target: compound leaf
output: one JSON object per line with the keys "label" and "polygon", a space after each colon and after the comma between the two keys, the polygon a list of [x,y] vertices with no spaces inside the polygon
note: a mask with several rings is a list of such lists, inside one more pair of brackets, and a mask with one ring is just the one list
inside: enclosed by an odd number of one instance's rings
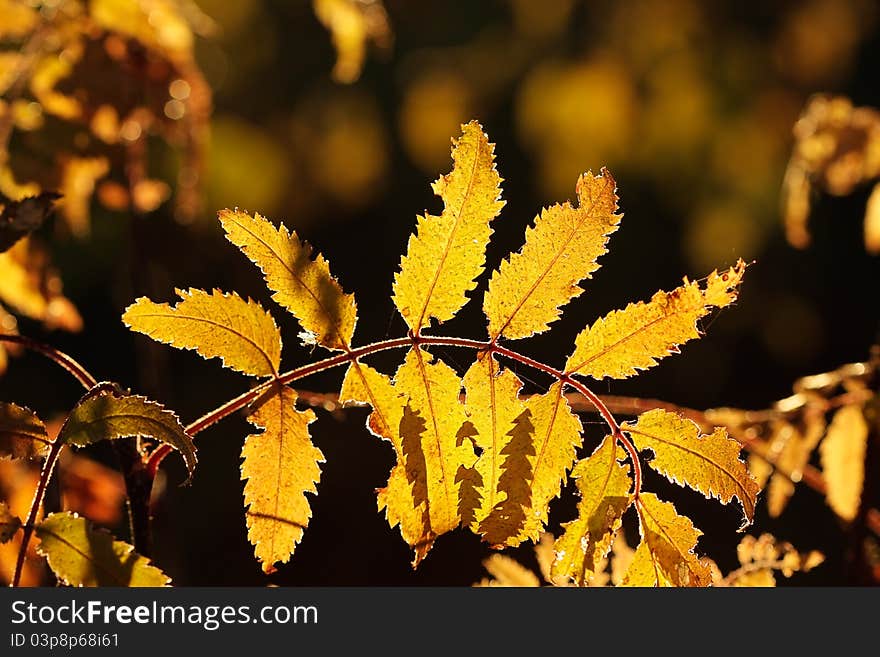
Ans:
{"label": "compound leaf", "polygon": [[256,301],[243,299],[235,293],[225,294],[216,289],[211,293],[196,289],[185,291],[175,290],[181,300],[176,306],[156,303],[143,296],[127,308],[122,318],[124,323],[133,330],[147,335],[155,340],[183,349],[195,350],[204,358],[220,357],[225,367],[253,376],[272,376],[278,373],[282,345],[280,332],[273,318]]}
{"label": "compound leaf", "polygon": [[100,586],[147,587],[167,587],[171,581],[160,569],[152,565],[148,559],[136,553],[131,545],[114,539],[108,532],[94,528],[87,519],[72,513],[64,512],[50,514],[34,529],[40,541],[37,552],[46,557],[50,568],[59,580],[70,586],[94,587]]}
{"label": "compound leaf", "polygon": [[642,492],[637,500],[637,507],[639,511],[641,540],[623,582],[623,586],[684,586],[697,587],[708,586],[711,582],[711,572],[694,552],[698,538],[702,534],[687,517],[680,516],[672,504],[662,501],[653,494]]}
{"label": "compound leaf", "polygon": [[483,305],[489,323],[488,332],[493,340],[501,336],[513,339],[527,337],[547,330],[550,324],[560,317],[560,308],[584,291],[576,283],[591,276],[599,267],[597,259],[607,252],[606,246],[610,235],[617,230],[622,215],[618,213],[616,182],[604,167],[597,177],[588,172],[580,177],[576,186],[577,208],[567,202],[544,209],[536,218],[533,227],[527,228],[524,245],[520,251],[511,255],[492,275]]}
{"label": "compound leaf", "polygon": [[688,486],[708,497],[715,497],[726,505],[735,497],[739,499],[745,516],[744,527],[753,520],[759,486],[740,457],[741,444],[728,436],[725,428],[717,427],[712,434],[701,434],[699,426],[692,421],[664,409],[654,409],[640,415],[635,423],[624,423],[621,428],[631,435],[634,443],[640,450],[651,449],[655,457],[649,462],[650,466],[676,484]]}
{"label": "compound leaf", "polygon": [[46,428],[42,421],[30,410],[12,403],[0,402],[0,458],[38,458],[44,456],[47,452],[50,444]]}
{"label": "compound leaf", "polygon": [[256,556],[266,573],[274,572],[276,562],[286,563],[300,541],[311,517],[311,510],[305,492],[317,494],[316,486],[320,478],[320,463],[324,462],[323,454],[311,441],[308,426],[317,418],[312,410],[299,411],[295,407],[297,394],[291,387],[275,384],[267,393],[255,402],[248,417],[249,422],[264,431],[247,436],[242,451],[241,479],[246,481],[244,488],[244,500],[249,540],[254,547]]}
{"label": "compound leaf", "polygon": [[63,443],[82,447],[104,440],[112,440],[140,436],[150,437],[172,447],[182,454],[191,479],[197,461],[195,445],[175,413],[158,403],[141,396],[116,394],[109,384],[101,383],[84,396],[71,412],[61,429],[57,439]]}
{"label": "compound leaf", "polygon": [[712,307],[724,307],[735,301],[739,284],[745,270],[745,263],[740,260],[737,265],[720,274],[716,271],[709,275],[704,287],[695,281],[684,280],[684,284],[671,292],[658,291],[648,303],[641,302],[629,304],[625,309],[613,311],[582,331],[576,338],[576,346],[565,367],[566,372],[599,379],[604,377],[625,378],[656,365],[660,359],[679,351],[677,345],[700,336],[697,321],[708,313]]}
{"label": "compound leaf", "polygon": [[467,301],[466,292],[475,288],[475,280],[484,269],[486,247],[492,232],[489,224],[500,212],[504,204],[500,199],[500,177],[494,165],[494,148],[479,123],[473,121],[462,126],[463,134],[454,144],[452,151],[454,163],[452,172],[439,178],[433,185],[434,192],[444,200],[444,210],[440,216],[425,214],[419,218],[416,233],[410,236],[406,254],[402,258],[393,286],[393,300],[410,329],[417,333],[429,324],[432,317],[441,322],[451,319]]}
{"label": "compound leaf", "polygon": [[832,418],[827,434],[819,447],[822,467],[827,487],[826,495],[828,504],[836,514],[846,521],[854,520],[859,510],[865,474],[865,459],[869,429],[861,407],[857,405],[848,405],[839,409]]}
{"label": "compound leaf", "polygon": [[564,533],[556,542],[554,549],[556,554],[551,571],[552,579],[563,578],[581,586],[588,584],[598,570],[601,562],[607,555],[622,522],[622,516],[631,503],[630,489],[633,483],[627,466],[622,465],[617,461],[625,456],[612,437],[607,437],[591,456],[578,462],[571,472],[581,497],[578,506],[578,518],[563,525]]}
{"label": "compound leaf", "polygon": [[261,269],[268,287],[274,293],[272,298],[297,318],[305,331],[301,336],[306,344],[316,344],[332,350],[347,350],[351,342],[357,318],[357,311],[354,295],[344,293],[339,283],[331,274],[328,261],[319,254],[312,260],[312,246],[300,240],[295,232],[289,232],[283,224],[277,228],[264,217],[227,209],[220,212],[219,217],[229,241],[241,249],[247,257]]}

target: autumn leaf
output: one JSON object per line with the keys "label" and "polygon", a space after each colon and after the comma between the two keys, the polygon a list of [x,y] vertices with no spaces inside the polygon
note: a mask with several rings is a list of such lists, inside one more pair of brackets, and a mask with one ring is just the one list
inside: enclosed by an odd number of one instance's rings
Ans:
{"label": "autumn leaf", "polygon": [[40,541],[37,552],[46,558],[50,568],[59,580],[65,584],[78,587],[115,586],[120,587],[162,587],[170,585],[171,580],[159,569],[150,563],[148,559],[136,553],[131,545],[114,539],[108,532],[94,528],[88,520],[71,513],[54,513],[45,518],[34,530]]}
{"label": "autumn leaf", "polygon": [[476,585],[482,587],[541,587],[540,581],[534,573],[510,557],[500,554],[493,554],[482,562],[484,567],[492,577],[492,579],[486,578]]}
{"label": "autumn leaf", "polygon": [[606,247],[610,235],[617,229],[622,216],[618,211],[615,179],[604,167],[598,177],[589,172],[579,178],[576,187],[578,202],[577,208],[568,202],[545,209],[536,218],[533,227],[527,228],[524,247],[512,255],[491,276],[483,307],[489,322],[488,332],[493,341],[500,336],[512,339],[527,337],[547,330],[561,315],[561,307],[584,291],[576,283],[591,276],[599,267],[597,259],[608,251]]}
{"label": "autumn leaf", "polygon": [[786,422],[779,422],[773,427],[768,450],[770,454],[775,454],[774,465],[760,466],[759,472],[773,471],[775,465],[781,472],[773,472],[766,490],[767,509],[770,517],[779,517],[797,488],[791,479],[800,480],[803,471],[809,462],[810,456],[825,434],[826,426],[823,414],[807,420],[804,431]]}
{"label": "autumn leaf", "polygon": [[577,448],[582,442],[582,423],[572,411],[565,396],[562,383],[557,382],[550,387],[545,394],[532,396],[526,403],[534,428],[532,453],[527,457],[531,465],[532,474],[521,498],[511,498],[526,509],[526,519],[522,530],[507,541],[507,545],[516,545],[527,539],[537,541],[548,519],[548,507],[551,500],[559,495],[566,478],[566,474],[575,462]]}
{"label": "autumn leaf", "polygon": [[13,515],[8,506],[5,502],[0,502],[0,544],[8,542],[15,534],[22,525],[21,521],[17,516]]}
{"label": "autumn leaf", "polygon": [[57,439],[65,444],[83,447],[104,440],[112,440],[140,436],[150,437],[175,449],[181,453],[191,479],[196,465],[196,450],[191,438],[186,432],[176,414],[159,404],[141,396],[116,394],[107,383],[102,383],[85,395],[72,411],[62,427]]}
{"label": "autumn leaf", "polygon": [[[511,534],[511,528],[495,526],[491,523],[481,524],[494,509],[505,502],[510,496],[499,484],[513,458],[506,451],[518,432],[522,433],[521,424],[518,419],[526,410],[524,403],[518,398],[522,383],[510,369],[502,370],[492,354],[482,353],[474,364],[467,371],[463,379],[466,395],[465,408],[470,422],[475,429],[474,442],[482,452],[474,467],[481,484],[478,488],[479,506],[474,509],[470,527],[491,544],[502,543]],[[521,527],[525,518],[519,499],[515,501],[518,512],[518,522],[514,520],[513,534]],[[526,484],[531,469],[526,460],[527,472],[514,472],[513,477],[522,484]],[[531,438],[526,428],[525,447],[530,447]],[[505,482],[505,488],[511,486]]]}
{"label": "autumn leaf", "polygon": [[333,77],[337,82],[350,83],[358,79],[362,70],[368,42],[372,42],[383,48],[387,48],[390,44],[392,37],[387,15],[380,0],[371,0],[367,2],[356,0],[313,0],[314,10],[317,17],[331,32],[333,43],[337,53],[337,60],[333,70]]}
{"label": "autumn leaf", "polygon": [[58,205],[61,214],[74,236],[82,238],[88,236],[91,230],[90,221],[90,205],[97,181],[107,176],[110,170],[109,160],[105,157],[66,157],[61,164],[61,171],[60,192],[62,197]]}
{"label": "autumn leaf", "polygon": [[24,237],[17,242],[7,251],[0,253],[0,300],[9,305],[13,309],[25,316],[43,323],[46,328],[53,329],[58,328],[74,332],[81,330],[83,322],[81,317],[71,301],[61,294],[63,286],[59,277],[49,262],[48,252],[30,237]]}
{"label": "autumn leaf", "polygon": [[462,126],[462,135],[454,144],[452,151],[454,164],[452,172],[439,178],[433,185],[433,191],[444,200],[444,212],[439,216],[427,214],[419,217],[416,233],[410,236],[406,254],[401,259],[400,270],[394,277],[393,300],[410,329],[417,333],[427,326],[432,317],[441,323],[452,318],[468,300],[466,293],[476,286],[475,280],[484,269],[486,246],[492,232],[489,224],[500,212],[504,204],[500,199],[500,177],[495,169],[494,148],[479,123],[474,121]]}
{"label": "autumn leaf", "polygon": [[305,331],[301,336],[307,344],[317,344],[332,350],[348,350],[358,317],[354,295],[344,293],[336,279],[331,275],[328,262],[320,254],[312,260],[312,247],[282,225],[278,228],[258,214],[253,216],[241,211],[222,210],[219,215],[228,240],[240,248],[263,272],[267,285],[274,293],[272,298],[296,317]]}
{"label": "autumn leaf", "polygon": [[204,358],[220,357],[225,367],[254,376],[277,376],[280,361],[282,344],[280,332],[273,318],[257,302],[243,299],[236,294],[225,294],[218,290],[209,293],[196,289],[185,291],[175,290],[181,300],[176,306],[156,303],[142,296],[127,308],[122,318],[127,326],[156,340],[183,349],[195,350]]}
{"label": "autumn leaf", "polygon": [[864,223],[864,239],[867,252],[874,255],[880,254],[880,182],[874,186],[867,202]]}
{"label": "autumn leaf", "polygon": [[33,412],[26,408],[10,403],[0,402],[0,458],[20,458],[33,459],[45,456],[50,444],[45,425]]}
{"label": "autumn leaf", "polygon": [[556,542],[554,548],[556,554],[551,573],[553,578],[563,578],[581,586],[585,586],[600,569],[599,564],[607,555],[622,522],[622,516],[631,503],[630,490],[633,482],[629,474],[629,468],[617,462],[626,456],[612,437],[607,437],[591,456],[578,462],[572,470],[571,477],[575,479],[581,498],[578,505],[578,518],[563,525],[564,533]]}
{"label": "autumn leaf", "polygon": [[702,532],[696,529],[688,518],[679,515],[672,504],[660,500],[654,494],[642,492],[637,501],[637,508],[639,512],[641,540],[623,582],[623,586],[708,586],[711,582],[711,574],[707,566],[701,562],[693,551]]}
{"label": "autumn leaf", "polygon": [[745,516],[743,527],[753,522],[756,502],[759,486],[739,457],[741,449],[740,442],[728,437],[725,428],[717,427],[712,434],[701,434],[699,426],[692,421],[664,409],[655,409],[640,415],[635,423],[625,423],[620,427],[630,435],[639,450],[650,449],[655,456],[649,461],[650,466],[674,483],[690,487],[708,497],[715,497],[726,505],[735,497],[739,499]]}
{"label": "autumn leaf", "polygon": [[625,378],[656,365],[661,358],[679,352],[678,345],[701,335],[697,325],[698,320],[707,315],[712,307],[725,307],[737,299],[737,293],[746,265],[741,259],[737,265],[722,273],[714,272],[709,275],[704,287],[685,279],[683,285],[671,292],[657,292],[648,303],[641,302],[629,304],[625,309],[613,311],[577,335],[575,351],[569,358],[565,367],[566,373],[592,377],[598,380],[605,377]]}
{"label": "autumn leaf", "polygon": [[425,553],[436,537],[457,527],[460,521],[459,508],[459,496],[460,482],[455,480],[460,467],[469,468],[475,464],[476,457],[472,443],[466,437],[459,442],[459,431],[467,419],[464,406],[460,400],[461,380],[449,366],[438,360],[432,362],[431,355],[418,347],[409,351],[394,380],[395,387],[408,395],[408,402],[400,421],[401,446],[403,451],[406,477],[411,484],[416,505],[424,504],[426,521],[423,533],[412,546],[422,546]]}
{"label": "autumn leaf", "polygon": [[790,543],[778,541],[770,534],[765,533],[758,537],[747,535],[742,538],[737,548],[737,557],[741,566],[723,577],[717,569],[713,574],[714,586],[755,587],[776,587],[775,571],[788,578],[797,572],[808,572],[819,565],[824,561],[824,555],[817,551],[801,554]]}
{"label": "autumn leaf", "polygon": [[385,510],[387,520],[392,528],[399,525],[402,538],[415,549],[415,563],[420,562],[430,549],[433,539],[428,539],[430,522],[426,508],[427,500],[422,491],[420,500],[416,501],[412,482],[407,475],[403,443],[400,428],[407,400],[394,386],[390,378],[365,364],[355,361],[349,367],[344,378],[339,399],[344,406],[357,405],[369,405],[372,409],[367,421],[367,427],[372,434],[390,442],[394,449],[396,460],[385,487],[376,491],[379,511]]}
{"label": "autumn leaf", "polygon": [[827,434],[820,446],[821,465],[827,488],[827,502],[834,512],[844,520],[850,522],[855,519],[860,506],[865,474],[865,459],[869,429],[861,407],[857,405],[848,405],[841,408],[835,413],[829,426]]}
{"label": "autumn leaf", "polygon": [[244,488],[244,500],[249,540],[254,547],[256,556],[267,574],[275,571],[275,563],[287,563],[301,539],[311,517],[311,510],[305,493],[317,493],[316,486],[320,478],[320,463],[324,462],[323,453],[311,443],[308,427],[316,418],[312,410],[299,411],[294,407],[298,396],[290,387],[274,384],[272,388],[255,403],[248,416],[248,421],[263,432],[247,436],[242,451],[241,479],[246,481]]}

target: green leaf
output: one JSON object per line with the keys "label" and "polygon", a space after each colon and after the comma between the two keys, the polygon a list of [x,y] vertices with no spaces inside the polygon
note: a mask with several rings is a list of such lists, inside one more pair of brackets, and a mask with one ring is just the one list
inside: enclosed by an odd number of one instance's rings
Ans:
{"label": "green leaf", "polygon": [[60,581],[71,586],[93,587],[98,586],[147,587],[167,587],[171,581],[160,569],[150,564],[149,560],[135,552],[131,545],[117,540],[108,532],[94,528],[88,520],[72,513],[64,512],[50,515],[34,528],[40,541],[37,552],[46,557],[50,568]]}
{"label": "green leaf", "polygon": [[175,414],[158,403],[141,396],[129,395],[118,395],[104,382],[85,395],[72,411],[61,430],[58,439],[65,443],[81,447],[105,440],[111,440],[138,436],[151,437],[179,451],[183,457],[191,479],[197,461],[195,445]]}

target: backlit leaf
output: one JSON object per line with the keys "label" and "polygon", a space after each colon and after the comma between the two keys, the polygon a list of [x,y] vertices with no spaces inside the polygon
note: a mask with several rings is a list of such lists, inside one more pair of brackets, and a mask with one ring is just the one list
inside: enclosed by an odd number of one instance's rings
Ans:
{"label": "backlit leaf", "polygon": [[90,218],[90,205],[97,181],[106,176],[110,170],[109,160],[105,157],[69,157],[62,160],[60,190],[62,197],[58,204],[59,210],[73,234],[78,237],[87,237],[91,231]]}
{"label": "backlit leaf", "polygon": [[50,568],[59,580],[68,585],[78,587],[115,586],[130,587],[166,587],[172,582],[160,569],[152,565],[148,559],[136,553],[131,545],[114,539],[110,533],[93,527],[87,519],[70,513],[54,513],[45,518],[34,530],[41,541],[36,551],[47,559]]}
{"label": "backlit leaf", "polygon": [[[483,352],[465,374],[463,381],[466,392],[466,410],[470,421],[475,430],[474,441],[482,452],[475,465],[479,481],[479,506],[474,509],[471,529],[483,535],[485,540],[492,544],[503,543],[511,533],[516,533],[525,520],[521,499],[511,500],[517,509],[503,510],[504,502],[512,497],[507,489],[511,485],[501,486],[501,480],[514,457],[505,450],[517,435],[518,419],[526,410],[524,403],[518,398],[522,383],[510,369],[503,370],[492,355]],[[526,460],[527,472],[512,473],[516,483],[525,486],[532,469]],[[497,515],[488,523],[483,522],[496,507],[507,522],[499,528]],[[526,430],[525,447],[530,447],[530,437]],[[518,514],[518,519],[511,522],[509,516],[511,512]]]}
{"label": "backlit leaf", "polygon": [[489,587],[541,587],[540,581],[534,573],[510,557],[502,554],[493,554],[483,561],[483,565],[493,578],[481,580],[478,586]]}
{"label": "backlit leaf", "polygon": [[217,290],[209,293],[196,289],[176,291],[181,300],[176,306],[156,303],[142,296],[127,308],[122,318],[124,323],[133,330],[147,335],[156,340],[183,349],[195,350],[204,358],[220,357],[225,367],[254,376],[270,376],[278,373],[282,345],[280,332],[273,319],[257,302],[243,299],[236,294],[225,294]]}
{"label": "backlit leaf", "polygon": [[629,474],[629,468],[617,462],[625,456],[612,437],[607,437],[591,456],[577,463],[570,474],[575,479],[580,496],[577,519],[563,525],[564,533],[555,543],[556,557],[551,571],[554,578],[560,577],[571,581],[580,586],[586,585],[600,569],[601,562],[607,555],[621,524],[623,515],[631,501],[630,491],[633,482]]}
{"label": "backlit leaf", "polygon": [[712,434],[701,434],[699,426],[692,421],[664,409],[654,409],[640,415],[635,423],[624,423],[621,428],[630,435],[638,450],[651,449],[655,456],[649,462],[650,466],[676,484],[687,486],[709,497],[715,497],[726,505],[735,497],[739,499],[745,516],[744,526],[752,522],[759,486],[749,472],[744,462],[739,459],[741,444],[728,436],[725,428],[717,427]]}
{"label": "backlit leaf", "polygon": [[22,525],[20,518],[12,514],[8,506],[5,502],[0,502],[0,544],[5,543],[11,539]]}
{"label": "backlit leaf", "polygon": [[610,235],[617,230],[622,215],[618,214],[616,184],[609,171],[603,169],[598,177],[589,172],[580,177],[576,186],[578,202],[576,207],[567,202],[544,209],[526,231],[525,244],[519,252],[513,254],[492,274],[483,307],[489,322],[489,335],[493,340],[500,336],[512,339],[527,337],[547,330],[561,315],[561,307],[584,291],[577,283],[599,269],[597,259],[607,252],[606,246]]}
{"label": "backlit leaf", "polygon": [[522,499],[517,500],[526,510],[526,520],[522,531],[509,541],[508,545],[515,545],[527,539],[534,541],[538,539],[548,519],[548,506],[551,500],[559,495],[566,478],[566,474],[575,462],[577,448],[582,442],[582,424],[570,408],[561,383],[554,383],[545,394],[531,397],[526,403],[534,427],[532,448],[526,456],[531,464],[532,474]]}
{"label": "backlit leaf", "polygon": [[395,374],[395,387],[408,395],[408,402],[400,421],[401,446],[403,451],[406,477],[412,485],[412,492],[416,506],[424,504],[426,520],[424,531],[413,546],[429,545],[436,537],[457,527],[460,521],[459,508],[459,495],[460,483],[456,478],[460,467],[471,468],[476,460],[473,445],[468,438],[459,439],[459,432],[467,419],[464,406],[460,401],[461,381],[454,371],[441,361],[431,361],[432,356],[419,347],[408,351],[405,361]]}
{"label": "backlit leaf", "polygon": [[[786,422],[781,422],[775,425],[769,443],[769,452],[775,455],[775,465],[782,472],[773,472],[766,490],[766,496],[768,512],[771,517],[778,517],[786,507],[796,488],[792,478],[799,481],[813,451],[825,434],[826,425],[823,414],[808,418],[803,432],[798,428]],[[774,466],[769,466],[771,471]]]}
{"label": "backlit leaf", "polygon": [[254,547],[256,556],[266,573],[275,572],[275,564],[288,562],[296,546],[300,541],[311,517],[311,510],[305,493],[317,493],[316,486],[320,478],[320,465],[324,460],[321,451],[312,444],[308,428],[316,416],[312,410],[298,411],[295,407],[297,396],[292,388],[276,385],[255,403],[248,417],[249,422],[264,431],[247,436],[242,451],[241,479],[246,481],[244,488],[244,499],[249,540]]}
{"label": "backlit leaf", "polygon": [[697,587],[708,586],[711,582],[711,574],[708,567],[702,563],[693,551],[702,532],[696,529],[688,518],[679,515],[672,504],[659,500],[654,494],[642,492],[637,501],[637,507],[639,511],[641,540],[623,582],[623,586],[688,586]]}
{"label": "backlit leaf", "polygon": [[875,185],[867,202],[864,223],[864,237],[866,250],[870,253],[875,255],[880,254],[880,183]]}
{"label": "backlit leaf", "polygon": [[[427,499],[416,500],[412,481],[408,478],[400,427],[407,400],[394,386],[390,378],[363,363],[355,362],[347,370],[342,386],[339,399],[343,405],[364,404],[371,406],[372,410],[367,421],[367,426],[371,433],[391,443],[395,452],[396,460],[385,487],[376,491],[379,511],[385,510],[387,519],[391,527],[400,526],[401,535],[415,550],[415,563],[419,562],[427,553],[433,541],[425,538],[429,533],[429,519],[426,512]],[[425,498],[422,490],[420,497]]]}
{"label": "backlit leaf", "polygon": [[240,248],[263,272],[267,285],[274,293],[272,298],[295,316],[305,331],[304,342],[338,350],[347,350],[352,338],[357,317],[356,303],[353,295],[344,293],[336,279],[331,275],[328,262],[319,254],[312,260],[312,247],[282,225],[278,228],[258,214],[253,216],[241,211],[222,210],[219,215],[228,240]]}
{"label": "backlit leaf", "polygon": [[314,10],[317,17],[331,32],[333,43],[337,53],[337,60],[333,70],[333,77],[337,82],[348,83],[357,80],[363,67],[367,43],[372,41],[381,47],[388,47],[392,37],[387,15],[380,0],[313,0]]}
{"label": "backlit leaf", "polygon": [[484,268],[486,246],[492,232],[489,224],[500,212],[504,204],[500,199],[500,177],[495,169],[494,148],[479,123],[473,121],[461,127],[463,134],[454,144],[452,151],[454,163],[452,172],[439,178],[433,185],[434,192],[444,200],[444,210],[440,216],[426,214],[419,217],[416,233],[410,236],[406,254],[402,258],[393,286],[393,300],[409,327],[419,333],[434,318],[441,323],[452,318],[467,301],[466,292],[474,289],[476,279]]}
{"label": "backlit leaf", "polygon": [[137,395],[118,395],[105,384],[100,384],[97,388],[86,394],[74,408],[65,422],[57,439],[63,443],[83,447],[104,440],[112,440],[140,436],[149,437],[168,445],[180,452],[191,478],[196,464],[196,451],[192,439],[186,432],[176,414],[157,403]]}
{"label": "backlit leaf", "polygon": [[49,437],[46,432],[46,427],[33,411],[18,405],[0,402],[0,458],[28,459],[39,458],[46,455],[49,450]]}
{"label": "backlit leaf", "polygon": [[74,306],[62,293],[62,282],[50,263],[47,251],[30,237],[23,237],[8,250],[0,254],[0,299],[12,309],[30,318],[41,322],[49,329],[58,328],[75,332],[82,329],[82,319]]}
{"label": "backlit leaf", "polygon": [[865,459],[869,429],[861,407],[856,405],[849,405],[841,408],[836,412],[829,426],[827,434],[820,446],[821,464],[827,487],[827,502],[834,512],[846,521],[854,520],[859,510],[865,474]]}
{"label": "backlit leaf", "polygon": [[625,378],[656,365],[659,360],[678,351],[678,345],[701,335],[697,325],[698,320],[708,314],[712,307],[724,307],[735,301],[739,284],[745,270],[745,262],[739,261],[736,266],[720,274],[715,272],[709,275],[704,287],[697,282],[684,281],[683,285],[671,292],[657,292],[648,303],[641,302],[629,304],[625,309],[613,311],[577,335],[575,351],[569,358],[565,368],[566,372],[599,379],[606,377]]}

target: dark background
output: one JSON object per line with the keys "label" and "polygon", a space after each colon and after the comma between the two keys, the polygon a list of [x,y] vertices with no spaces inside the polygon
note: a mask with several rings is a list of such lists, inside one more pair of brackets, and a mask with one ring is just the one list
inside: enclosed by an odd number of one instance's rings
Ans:
{"label": "dark background", "polygon": [[[543,206],[572,197],[578,173],[607,165],[617,178],[624,220],[595,276],[552,331],[518,346],[552,365],[563,364],[578,330],[608,311],[744,258],[751,261],[738,303],[704,323],[707,336],[634,380],[597,383],[596,392],[658,398],[697,408],[728,406],[762,408],[789,394],[795,378],[865,358],[877,337],[879,260],[864,253],[861,225],[868,187],[844,198],[819,195],[810,218],[814,245],[800,252],[786,244],[779,209],[780,185],[792,144],[791,126],[811,93],[847,94],[855,104],[880,106],[876,77],[880,47],[874,3],[851,1],[749,3],[508,1],[417,3],[389,0],[386,4],[396,41],[388,52],[370,51],[361,79],[347,86],[330,79],[335,55],[328,35],[305,2],[199,2],[223,29],[221,34],[199,41],[198,58],[215,92],[214,128],[206,184],[206,209],[192,225],[175,222],[169,204],[140,220],[94,208],[90,240],[54,239],[53,252],[69,295],[86,319],[83,333],[46,336],[97,374],[162,400],[187,422],[245,389],[249,382],[189,353],[152,345],[127,331],[118,317],[135,296],[171,301],[174,287],[222,288],[257,298],[271,308],[286,337],[284,356],[288,368],[318,357],[296,343],[297,324],[270,301],[256,268],[223,239],[214,211],[234,204],[282,221],[324,253],[345,289],[356,293],[360,310],[356,343],[404,335],[405,327],[390,300],[391,281],[418,213],[441,208],[428,184],[450,167],[449,142],[464,121],[477,117],[494,143],[507,204],[496,224],[487,264],[493,269],[505,254],[521,245],[524,227]],[[484,575],[480,561],[491,552],[474,535],[460,530],[442,537],[417,572],[410,569],[410,549],[376,510],[374,489],[385,484],[393,450],[364,431],[365,410],[333,416],[320,412],[313,436],[327,458],[309,526],[291,561],[270,578],[262,575],[245,537],[239,452],[250,425],[234,417],[198,436],[199,470],[188,488],[179,458],[167,459],[165,484],[155,498],[155,561],[180,585],[469,585]],[[821,569],[781,583],[838,584],[846,581],[844,533],[820,496],[801,485],[781,519],[770,520],[761,504],[752,533],[771,532],[802,550],[819,549],[828,557]],[[647,475],[646,487],[671,500],[705,532],[699,548],[726,569],[734,567],[740,513]],[[46,417],[66,411],[80,394],[74,385],[36,356],[24,356],[0,382],[0,398],[27,403]],[[480,304],[474,301],[440,332],[478,338],[485,336]],[[341,370],[303,380],[302,388],[330,392],[341,383]],[[571,489],[551,509],[556,523],[574,517]],[[585,415],[587,453],[602,436],[601,425]],[[438,349],[439,355],[463,373],[468,353]],[[172,178],[173,160],[158,149],[152,165]],[[376,359],[376,365],[391,374],[402,353]],[[531,390],[541,390],[547,380],[519,370]],[[508,553],[533,564],[529,545]],[[91,455],[112,463],[112,456],[96,448]],[[45,335],[22,320],[23,333]]]}

